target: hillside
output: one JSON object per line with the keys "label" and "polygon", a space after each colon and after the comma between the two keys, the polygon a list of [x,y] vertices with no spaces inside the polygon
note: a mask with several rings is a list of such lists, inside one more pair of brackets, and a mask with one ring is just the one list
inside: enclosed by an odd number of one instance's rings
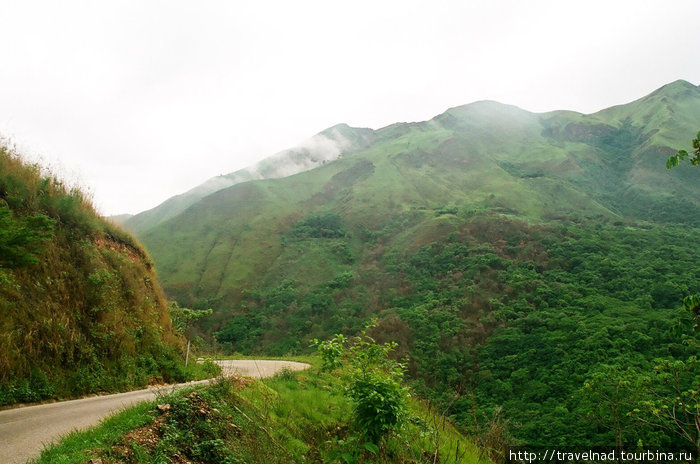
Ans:
{"label": "hillside", "polygon": [[352,402],[346,394],[345,380],[350,376],[345,372],[322,373],[287,373],[262,381],[240,378],[224,379],[207,388],[190,389],[159,397],[157,402],[145,403],[121,412],[93,430],[74,432],[52,447],[43,451],[36,464],[81,464],[95,460],[128,464],[166,462],[174,456],[186,461],[204,464],[241,463],[275,464],[302,463],[370,462],[388,464],[449,462],[455,464],[488,464],[492,462],[486,453],[484,443],[477,447],[473,440],[463,434],[427,403],[409,397],[403,427],[376,445],[367,441],[353,420]]}
{"label": "hillside", "polygon": [[[512,422],[515,440],[533,444],[614,444],[613,431],[599,424],[575,419],[586,414],[575,395],[586,393],[585,382],[611,366],[639,374],[652,370],[654,358],[686,359],[690,351],[671,331],[681,317],[678,307],[683,295],[699,292],[700,224],[700,185],[697,171],[687,165],[667,172],[664,160],[687,143],[700,125],[700,88],[679,80],[633,102],[589,115],[561,111],[537,114],[489,100],[456,107],[426,122],[395,124],[375,131],[367,146],[310,170],[285,178],[248,181],[214,192],[177,215],[142,234],[169,295],[186,305],[214,308],[214,317],[200,329],[223,349],[248,353],[280,354],[306,352],[309,338],[356,332],[372,317],[380,318],[374,336],[382,341],[397,340],[402,355],[409,355],[409,372],[418,391],[443,402],[462,423],[472,423],[474,411],[485,420],[499,420],[499,410]],[[674,437],[647,429],[639,432],[645,443],[674,444]]]}
{"label": "hillside", "polygon": [[243,182],[254,180],[281,178],[318,167],[329,161],[334,161],[345,154],[364,148],[373,137],[373,130],[352,128],[344,124],[340,124],[315,135],[297,147],[275,154],[249,167],[228,174],[215,177],[184,193],[171,198],[156,207],[125,219],[118,223],[134,233],[143,233],[167,220],[176,216],[209,194]]}
{"label": "hillside", "polygon": [[143,249],[132,237],[99,218],[88,201],[79,190],[69,188],[36,165],[25,164],[18,155],[4,146],[0,146],[0,405],[143,386],[152,381],[184,380],[188,375],[180,358],[182,340],[173,329],[164,296],[156,280],[151,260]]}
{"label": "hillside", "polygon": [[[444,208],[492,211],[530,220],[545,221],[559,216],[592,217],[700,224],[700,185],[689,166],[669,172],[662,167],[666,156],[685,144],[700,119],[700,90],[684,81],[669,85],[640,100],[588,116],[570,112],[557,112],[538,115],[494,102],[479,102],[450,110],[424,123],[398,124],[376,131],[373,142],[366,148],[309,171],[275,181],[243,182],[203,198],[187,211],[141,235],[161,271],[164,284],[170,293],[192,303],[198,298],[229,300],[228,308],[235,307],[236,294],[285,262],[283,237],[297,221],[314,214],[332,212],[339,215],[356,240],[351,244],[361,256],[366,246],[360,242],[361,232],[375,233],[393,228],[398,221],[410,225],[415,235],[427,234],[451,216],[437,218],[434,213]],[[678,108],[653,121],[648,114],[657,114],[658,105],[667,105],[678,101]]]}

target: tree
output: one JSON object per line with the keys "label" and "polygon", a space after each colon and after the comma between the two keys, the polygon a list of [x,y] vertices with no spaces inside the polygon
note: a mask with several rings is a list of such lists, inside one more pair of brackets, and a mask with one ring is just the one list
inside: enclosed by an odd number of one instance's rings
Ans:
{"label": "tree", "polygon": [[633,444],[638,437],[639,425],[630,414],[640,400],[639,381],[639,375],[629,368],[625,370],[616,365],[602,365],[597,371],[591,374],[574,397],[584,419],[593,423],[602,428],[607,430],[614,436],[616,449],[621,449],[626,445]]}
{"label": "tree", "polygon": [[[667,430],[693,446],[696,453],[700,453],[700,377],[697,357],[691,356],[687,361],[675,360],[659,360],[655,368],[655,374],[646,378],[646,391],[650,393],[650,399],[642,402],[641,408],[635,409],[632,413],[638,420],[656,427]],[[641,415],[646,412],[647,416]]]}
{"label": "tree", "polygon": [[331,371],[340,368],[347,362],[351,370],[350,384],[347,388],[347,395],[352,399],[355,425],[365,441],[365,448],[375,454],[387,435],[401,426],[408,412],[407,405],[409,394],[406,387],[402,384],[405,366],[391,358],[390,353],[398,346],[394,342],[379,344],[367,334],[367,330],[376,326],[376,320],[372,320],[358,336],[353,337],[349,340],[341,334],[337,334],[333,339],[324,341],[312,340],[311,344],[316,347],[323,361],[322,370]]}
{"label": "tree", "polygon": [[[647,389],[652,395],[652,399],[643,403],[644,409],[651,414],[652,420],[639,419],[652,425],[663,428],[676,434],[694,446],[696,453],[700,453],[700,373],[697,356],[692,356],[685,361],[664,359],[658,361],[655,367],[655,375],[647,378]],[[689,311],[693,334],[700,330],[700,294],[686,296],[683,301],[684,310]],[[692,166],[700,166],[700,130],[692,141],[692,154],[689,159]],[[668,170],[674,167],[690,156],[687,151],[682,149],[667,159],[666,166]],[[697,340],[691,335],[680,333],[683,343],[695,349],[700,347]],[[638,408],[634,413],[640,413]]]}
{"label": "tree", "polygon": [[172,302],[170,306],[169,311],[173,326],[178,333],[185,336],[187,340],[187,349],[185,366],[187,366],[189,358],[191,335],[190,331],[195,322],[204,317],[211,315],[213,311],[211,308],[206,310],[194,310],[187,308],[180,308],[177,302]]}
{"label": "tree", "polygon": [[[689,162],[694,166],[700,165],[700,130],[692,141],[692,149],[693,147],[692,156],[689,157]],[[670,169],[674,167],[679,165],[679,163],[687,158],[689,154],[688,151],[681,149],[676,154],[671,156],[667,159],[666,164],[667,169]]]}
{"label": "tree", "polygon": [[700,331],[700,294],[686,296],[683,300],[683,305],[686,311],[689,311],[693,325],[693,331],[696,332]]}

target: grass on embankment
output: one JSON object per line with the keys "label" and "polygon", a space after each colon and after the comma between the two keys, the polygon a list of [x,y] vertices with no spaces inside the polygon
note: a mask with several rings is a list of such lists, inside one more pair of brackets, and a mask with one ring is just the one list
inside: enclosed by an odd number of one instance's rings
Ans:
{"label": "grass on embankment", "polygon": [[93,458],[101,458],[103,463],[222,463],[289,463],[298,462],[321,463],[329,462],[352,463],[468,463],[487,462],[476,447],[441,417],[430,412],[426,406],[417,401],[411,400],[409,418],[399,431],[390,435],[378,450],[366,445],[352,425],[352,405],[339,375],[321,374],[314,369],[297,373],[285,372],[273,378],[260,381],[233,379],[225,379],[211,386],[184,390],[129,409],[107,420],[101,425],[88,431],[72,433],[58,444],[44,451],[37,463],[84,463]]}
{"label": "grass on embankment", "polygon": [[26,162],[22,155],[0,141],[0,406],[79,397],[86,395],[139,389],[151,384],[179,382],[216,374],[196,366],[185,368],[183,360],[186,340],[172,322],[167,301],[160,287],[150,258],[143,247],[129,234],[101,218],[91,203],[89,194],[69,185],[39,165]]}

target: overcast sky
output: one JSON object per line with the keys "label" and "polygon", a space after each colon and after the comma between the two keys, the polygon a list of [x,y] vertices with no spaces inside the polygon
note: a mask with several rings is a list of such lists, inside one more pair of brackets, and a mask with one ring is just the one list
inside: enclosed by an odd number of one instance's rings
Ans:
{"label": "overcast sky", "polygon": [[700,0],[510,1],[302,1],[14,1],[0,0],[0,133],[34,158],[50,165],[63,176],[90,189],[101,214],[140,213],[216,175],[232,172],[295,144],[338,122],[375,129],[395,122],[427,120],[450,107],[488,98],[536,112],[565,108],[587,113],[636,99],[677,78],[699,84]]}

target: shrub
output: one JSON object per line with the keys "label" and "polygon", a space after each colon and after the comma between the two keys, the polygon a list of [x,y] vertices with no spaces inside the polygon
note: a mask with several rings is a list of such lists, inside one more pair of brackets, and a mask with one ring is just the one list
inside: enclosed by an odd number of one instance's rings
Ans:
{"label": "shrub", "polygon": [[369,372],[363,375],[355,375],[347,394],[352,398],[354,405],[354,419],[358,427],[370,442],[379,443],[384,436],[400,425],[406,413],[406,392],[399,380],[393,377],[375,372]]}
{"label": "shrub", "polygon": [[330,340],[322,341],[314,339],[311,344],[316,346],[323,362],[321,371],[335,370],[347,361],[352,369],[347,394],[353,401],[353,420],[358,431],[371,444],[380,444],[388,434],[402,425],[407,413],[408,391],[402,384],[404,367],[401,363],[391,359],[388,355],[397,347],[396,343],[377,344],[373,338],[367,335],[367,329],[376,326],[376,321],[372,321],[359,336],[353,338],[349,349],[345,350],[346,338],[340,333]]}
{"label": "shrub", "polygon": [[322,361],[321,371],[331,371],[341,366],[342,364],[341,358],[344,352],[344,346],[347,341],[343,334],[336,334],[336,336],[330,340],[320,341],[318,339],[314,339],[311,341],[311,345],[316,347]]}

